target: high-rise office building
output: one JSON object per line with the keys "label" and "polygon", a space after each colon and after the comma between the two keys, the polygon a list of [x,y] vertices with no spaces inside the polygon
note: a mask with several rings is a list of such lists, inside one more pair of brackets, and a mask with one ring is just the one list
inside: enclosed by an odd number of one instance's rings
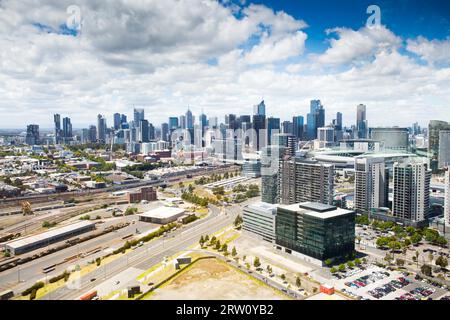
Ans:
{"label": "high-rise office building", "polygon": [[72,128],[71,119],[67,117],[64,117],[63,120],[63,129],[62,138],[64,142],[64,143],[68,143],[71,141],[72,141],[73,134],[72,133]]}
{"label": "high-rise office building", "polygon": [[294,116],[293,119],[292,123],[293,125],[292,132],[294,135],[299,141],[304,140],[303,134],[304,135],[303,131],[304,127],[304,117],[302,116]]}
{"label": "high-rise office building", "polygon": [[337,118],[333,120],[334,136],[334,140],[337,144],[338,143],[344,139],[344,132],[342,118],[342,113],[338,112],[337,111],[336,117]]}
{"label": "high-rise office building", "polygon": [[370,138],[374,140],[383,142],[384,148],[388,150],[409,151],[409,132],[408,128],[390,127],[378,127],[376,128],[370,128],[369,133],[370,131]]}
{"label": "high-rise office building", "polygon": [[54,114],[54,132],[55,138],[54,140],[55,144],[60,144],[62,141],[62,136],[61,123],[61,119],[60,114]]}
{"label": "high-rise office building", "polygon": [[121,114],[121,125],[122,129],[126,129],[122,126],[125,124],[127,124],[127,116],[125,114]]}
{"label": "high-rise office building", "polygon": [[103,115],[99,114],[98,113],[97,120],[97,138],[98,142],[106,142],[106,131],[107,127],[106,123],[106,119]]}
{"label": "high-rise office building", "polygon": [[114,113],[113,118],[114,126],[114,130],[117,130],[121,128],[122,118],[120,113]]}
{"label": "high-rise office building", "polygon": [[371,209],[387,207],[388,201],[389,179],[389,172],[385,165],[385,161],[384,158],[378,157],[362,157],[355,157],[355,184],[354,207],[357,212],[362,214],[366,214],[370,213]]}
{"label": "high-rise office building", "polygon": [[450,130],[450,125],[448,122],[437,120],[431,120],[429,124],[428,131],[428,136],[429,140],[428,149],[430,156],[432,160],[431,166],[433,170],[437,169],[438,165],[437,165],[439,157],[439,132],[442,130]]}
{"label": "high-rise office building", "polygon": [[254,144],[254,148],[256,147],[256,150],[261,150],[261,148],[266,146],[267,144],[266,123],[266,119],[264,115],[257,114],[252,116],[253,129],[255,130],[256,136],[256,146]]}
{"label": "high-rise office building", "polygon": [[394,217],[414,222],[422,221],[428,218],[430,206],[430,188],[431,172],[427,162],[422,159],[410,158],[395,163],[393,167],[393,181],[394,187],[393,192],[392,213]]}
{"label": "high-rise office building", "polygon": [[168,142],[170,141],[169,132],[169,124],[167,123],[162,123],[161,128],[161,140]]}
{"label": "high-rise office building", "polygon": [[292,158],[292,159],[280,161],[279,182],[280,202],[284,204],[290,204],[309,201],[318,202],[326,204],[332,204],[333,200],[334,180],[334,165],[330,164],[321,164],[315,161],[307,160],[300,158]]}
{"label": "high-rise office building", "polygon": [[278,118],[270,117],[266,119],[267,123],[267,126],[266,124],[267,130],[267,137],[268,145],[272,144],[272,137],[276,134],[280,133],[280,119]]}
{"label": "high-rise office building", "polygon": [[138,127],[137,140],[141,142],[149,142],[150,139],[149,134],[149,124],[148,120],[143,119],[139,121]]}
{"label": "high-rise office building", "polygon": [[187,129],[186,115],[185,117],[185,115],[181,115],[179,118],[179,127],[182,129]]}
{"label": "high-rise office building", "polygon": [[317,128],[322,127],[325,125],[325,111],[323,105],[322,105],[320,100],[311,100],[310,105],[310,113],[307,114],[307,129],[308,139],[313,140],[317,138]]}
{"label": "high-rise office building", "polygon": [[26,144],[31,145],[39,145],[40,143],[39,125],[33,124],[29,124],[31,125],[27,125],[26,135],[25,140]]}
{"label": "high-rise office building", "polygon": [[226,114],[225,117],[225,121],[226,129],[232,130],[236,130],[238,129],[238,125],[237,116],[234,114]]}
{"label": "high-rise office building", "polygon": [[179,128],[179,119],[176,117],[170,117],[169,120],[169,130],[175,130]]}
{"label": "high-rise office building", "polygon": [[134,126],[137,127],[139,126],[139,122],[144,119],[145,119],[145,113],[143,108],[134,108],[133,114],[134,116],[133,118],[134,122]]}
{"label": "high-rise office building", "polygon": [[241,140],[236,136],[231,136],[229,137],[219,137],[214,139],[213,142],[214,153],[217,158],[226,161],[234,161],[243,159],[242,154],[242,144]]}
{"label": "high-rise office building", "polygon": [[295,152],[297,148],[297,140],[295,136],[295,135],[288,133],[278,133],[280,134],[275,134],[273,137],[273,145],[277,145],[286,148],[285,154],[289,156],[295,156]]}
{"label": "high-rise office building", "polygon": [[321,148],[325,148],[330,147],[334,145],[335,131],[333,127],[321,127],[317,129],[317,144],[315,144],[315,147]]}
{"label": "high-rise office building", "polygon": [[152,123],[148,123],[148,139],[151,140],[155,140],[156,136],[156,132],[155,128]]}
{"label": "high-rise office building", "polygon": [[265,116],[266,114],[266,108],[264,100],[262,100],[259,104],[254,106],[254,115],[258,115]]}
{"label": "high-rise office building", "polygon": [[335,129],[338,130],[343,130],[343,129],[342,113],[341,112],[337,112],[336,116]]}
{"label": "high-rise office building", "polygon": [[354,254],[355,246],[355,212],[320,203],[306,202],[287,205],[279,205],[276,212],[275,235],[276,237],[275,244],[282,247],[285,252],[303,259],[311,263],[322,266],[326,260],[338,261]]}
{"label": "high-rise office building", "polygon": [[89,142],[93,143],[97,141],[97,129],[95,125],[90,125],[88,131],[88,142]]}
{"label": "high-rise office building", "polygon": [[441,169],[450,165],[450,130],[440,130],[439,133],[439,142],[438,163],[438,168]]}
{"label": "high-rise office building", "polygon": [[211,129],[217,129],[219,124],[218,119],[218,117],[214,116],[213,117],[209,117],[208,126]]}
{"label": "high-rise office building", "polygon": [[356,128],[356,138],[361,139],[365,139],[367,138],[368,124],[366,117],[366,106],[360,103],[357,107]]}
{"label": "high-rise office building", "polygon": [[189,129],[193,129],[194,127],[194,118],[192,113],[189,108],[188,109],[185,116],[186,116],[186,128]]}
{"label": "high-rise office building", "polygon": [[290,121],[283,121],[282,126],[282,133],[289,133],[293,134],[293,123]]}
{"label": "high-rise office building", "polygon": [[199,125],[201,129],[202,135],[206,129],[208,125],[208,122],[207,117],[203,112],[199,117]]}

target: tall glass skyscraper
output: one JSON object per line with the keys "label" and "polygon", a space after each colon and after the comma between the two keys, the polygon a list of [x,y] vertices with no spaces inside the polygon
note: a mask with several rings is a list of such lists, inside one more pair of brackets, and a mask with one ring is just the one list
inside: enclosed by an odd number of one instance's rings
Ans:
{"label": "tall glass skyscraper", "polygon": [[368,125],[366,117],[366,106],[360,103],[357,107],[356,132],[357,130],[356,138],[361,139],[366,139],[367,137]]}
{"label": "tall glass skyscraper", "polygon": [[265,116],[266,114],[266,108],[264,100],[262,100],[259,104],[254,106],[254,115],[260,115]]}
{"label": "tall glass skyscraper", "polygon": [[297,116],[293,117],[293,132],[292,132],[297,139],[299,140],[303,140],[303,138],[304,118],[303,116]]}
{"label": "tall glass skyscraper", "polygon": [[275,134],[280,133],[280,119],[278,118],[270,117],[268,118],[267,119],[268,141],[268,145],[271,145],[272,143],[272,138]]}
{"label": "tall glass skyscraper", "polygon": [[325,110],[320,100],[311,100],[310,105],[310,113],[308,113],[307,118],[307,129],[308,139],[312,140],[317,138],[317,129],[320,127],[324,127],[325,123]]}

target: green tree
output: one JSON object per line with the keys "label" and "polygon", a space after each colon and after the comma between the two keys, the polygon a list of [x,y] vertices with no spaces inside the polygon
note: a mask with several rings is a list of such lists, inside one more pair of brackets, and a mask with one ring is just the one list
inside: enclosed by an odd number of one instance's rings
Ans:
{"label": "green tree", "polygon": [[431,277],[432,275],[432,269],[430,265],[424,264],[421,268],[421,272],[425,275]]}
{"label": "green tree", "polygon": [[350,269],[354,267],[354,263],[352,261],[348,261],[347,264],[347,265]]}
{"label": "green tree", "polygon": [[405,260],[401,259],[402,258],[398,258],[396,259],[396,263],[399,267],[403,267],[405,263]]}
{"label": "green tree", "polygon": [[255,257],[254,262],[254,264],[253,262],[255,268],[259,268],[261,265],[259,257]]}
{"label": "green tree", "polygon": [[235,247],[233,247],[232,252],[233,253],[231,253],[234,258],[237,254],[237,251]]}
{"label": "green tree", "polygon": [[337,272],[338,271],[337,268],[333,267],[330,269],[330,272],[333,274]]}
{"label": "green tree", "polygon": [[345,264],[340,264],[338,268],[338,270],[342,272],[345,271],[346,267]]}
{"label": "green tree", "polygon": [[267,265],[266,269],[269,274],[272,274],[272,269],[270,265]]}
{"label": "green tree", "polygon": [[448,259],[444,257],[441,255],[436,259],[435,264],[437,265],[444,269],[448,266]]}
{"label": "green tree", "polygon": [[299,289],[301,286],[301,280],[299,276],[297,276],[296,279],[296,285]]}
{"label": "green tree", "polygon": [[332,263],[332,260],[330,259],[326,259],[324,262],[327,267],[330,267]]}
{"label": "green tree", "polygon": [[286,280],[286,275],[285,274],[281,274],[280,278],[284,281]]}
{"label": "green tree", "polygon": [[224,243],[221,248],[221,251],[226,252],[227,252],[228,248],[227,244],[225,243]]}

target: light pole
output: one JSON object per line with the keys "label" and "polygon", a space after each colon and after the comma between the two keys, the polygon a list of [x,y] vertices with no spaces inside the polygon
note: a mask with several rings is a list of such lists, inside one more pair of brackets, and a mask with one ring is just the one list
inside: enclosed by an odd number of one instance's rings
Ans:
{"label": "light pole", "polygon": [[18,264],[18,283],[20,283],[20,264]]}

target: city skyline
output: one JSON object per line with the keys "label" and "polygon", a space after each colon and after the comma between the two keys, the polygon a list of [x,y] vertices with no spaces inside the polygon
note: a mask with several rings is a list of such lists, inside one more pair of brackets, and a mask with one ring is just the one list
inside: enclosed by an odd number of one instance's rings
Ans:
{"label": "city skyline", "polygon": [[[316,5],[307,0],[291,3],[264,1],[240,1],[202,2],[192,11],[191,1],[155,3],[118,2],[107,7],[99,7],[92,1],[79,2],[81,25],[68,25],[70,3],[43,0],[39,3],[4,1],[0,10],[3,16],[13,16],[18,19],[0,20],[1,31],[0,42],[5,49],[2,54],[3,66],[0,70],[1,95],[0,110],[4,116],[0,121],[0,129],[20,129],[32,122],[43,128],[52,128],[52,114],[64,114],[74,120],[74,128],[86,127],[93,123],[92,114],[105,114],[110,124],[113,113],[129,114],[133,107],[143,107],[149,121],[157,126],[167,121],[169,116],[183,114],[189,105],[194,115],[223,116],[223,110],[236,114],[251,114],[253,106],[264,98],[267,105],[267,113],[287,120],[293,115],[307,115],[311,99],[320,99],[325,107],[327,123],[338,112],[343,112],[344,125],[354,124],[354,110],[358,104],[366,104],[369,126],[408,126],[417,121],[423,126],[433,119],[450,120],[450,99],[447,94],[450,83],[450,49],[448,4],[437,1],[427,4],[416,1],[381,1],[377,3],[381,11],[381,27],[367,27],[366,22],[370,16],[365,10],[371,3],[364,1],[351,1],[337,5],[329,1],[323,4],[337,14],[331,17],[329,12],[318,13]],[[170,25],[169,34],[157,31]],[[399,117],[386,117],[394,109]],[[175,6],[176,10],[169,10],[167,6]],[[25,16],[20,12],[33,12]]]}

